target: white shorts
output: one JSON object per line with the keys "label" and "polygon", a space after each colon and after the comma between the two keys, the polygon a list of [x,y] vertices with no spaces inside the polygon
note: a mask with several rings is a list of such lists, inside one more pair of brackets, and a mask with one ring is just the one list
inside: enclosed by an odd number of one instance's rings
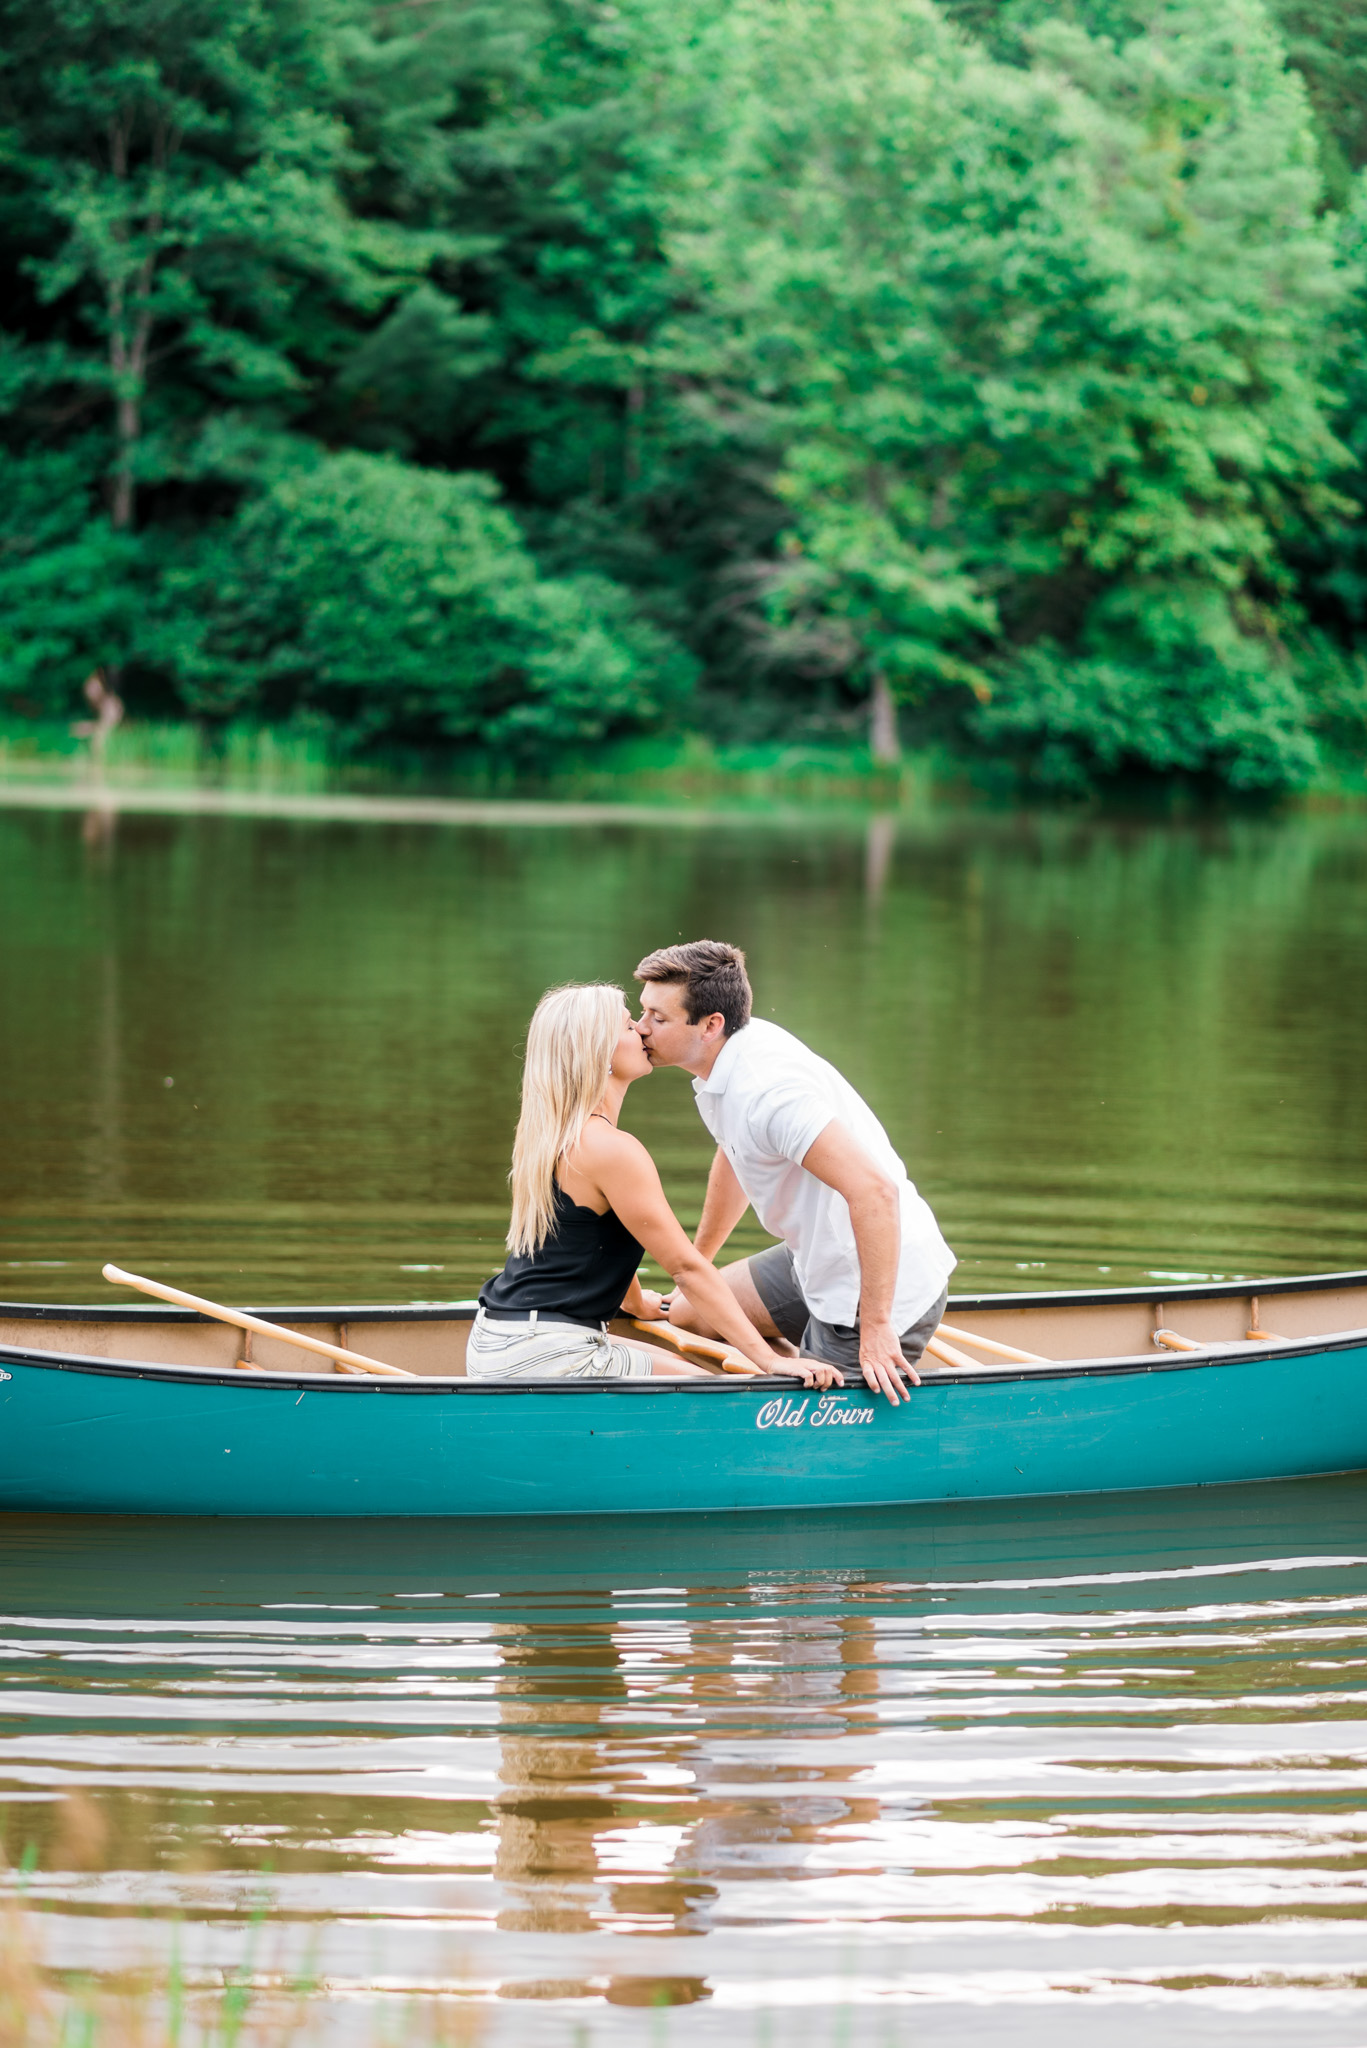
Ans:
{"label": "white shorts", "polygon": [[602,1379],[649,1377],[654,1369],[648,1353],[610,1337],[605,1325],[596,1329],[564,1323],[539,1324],[535,1312],[524,1322],[491,1322],[482,1307],[477,1314],[467,1348],[466,1377],[478,1380],[501,1380],[517,1378]]}

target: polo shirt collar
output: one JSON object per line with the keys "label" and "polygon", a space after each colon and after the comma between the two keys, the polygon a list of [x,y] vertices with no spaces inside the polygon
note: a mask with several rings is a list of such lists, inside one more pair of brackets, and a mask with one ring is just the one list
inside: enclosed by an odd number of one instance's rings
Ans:
{"label": "polo shirt collar", "polygon": [[739,1054],[738,1042],[742,1032],[737,1032],[726,1038],[707,1078],[693,1077],[692,1083],[695,1095],[720,1095],[725,1093]]}

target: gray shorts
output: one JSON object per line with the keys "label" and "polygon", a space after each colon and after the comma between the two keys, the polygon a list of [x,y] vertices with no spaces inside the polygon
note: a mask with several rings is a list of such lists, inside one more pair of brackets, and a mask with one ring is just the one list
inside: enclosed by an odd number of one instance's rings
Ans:
{"label": "gray shorts", "polygon": [[[786,1244],[778,1244],[749,1259],[748,1269],[755,1288],[781,1335],[799,1348],[802,1355],[840,1366],[845,1377],[863,1380],[859,1368],[859,1328],[825,1322],[811,1315],[798,1284],[792,1252]],[[901,1351],[909,1364],[915,1366],[943,1316],[947,1301],[947,1287],[935,1302],[916,1322],[900,1334]]]}

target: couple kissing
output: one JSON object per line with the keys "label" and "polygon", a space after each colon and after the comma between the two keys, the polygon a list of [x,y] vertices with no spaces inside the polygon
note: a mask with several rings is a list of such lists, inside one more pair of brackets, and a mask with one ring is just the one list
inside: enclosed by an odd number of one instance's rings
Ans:
{"label": "couple kissing", "polygon": [[[729,944],[704,939],[653,951],[634,970],[641,989],[639,1021],[633,1022],[619,987],[581,983],[548,991],[530,1021],[511,1174],[512,1210],[506,1266],[482,1289],[466,1370],[475,1379],[694,1377],[705,1370],[647,1341],[623,1341],[607,1328],[617,1315],[656,1320],[721,1340],[765,1371],[796,1374],[816,1388],[863,1383],[898,1402],[941,1318],[954,1257],[876,1116],[837,1070],[780,1026],[754,1017],[744,952]],[[617,1123],[630,1084],[658,1066],[680,1067],[691,1076],[697,1109],[717,1146],[696,1237],[691,1242],[668,1203],[649,1150]],[[713,1262],[749,1206],[778,1244],[719,1270]],[[675,1290],[664,1299],[642,1288],[636,1274],[643,1251],[671,1276]]]}

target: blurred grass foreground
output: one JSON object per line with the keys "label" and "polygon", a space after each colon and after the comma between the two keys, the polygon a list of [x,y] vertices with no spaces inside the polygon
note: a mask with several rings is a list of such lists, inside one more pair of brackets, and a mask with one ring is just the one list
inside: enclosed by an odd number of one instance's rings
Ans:
{"label": "blurred grass foreground", "polygon": [[1367,751],[1367,190],[1367,14],[1349,0],[881,0],[512,0],[492,13],[477,0],[0,0],[5,146],[0,173],[0,707],[9,772],[103,692],[137,729],[107,738],[110,772],[242,776],[308,787],[325,765],[368,773],[395,748],[432,757],[448,780],[632,777],[886,773],[906,749],[994,768],[1029,790],[1083,793],[1138,774],[1263,794],[1360,782]]}
{"label": "blurred grass foreground", "polygon": [[[39,1861],[36,1845],[29,1845],[16,1870],[0,1870],[5,1897],[0,1906],[0,2043],[5,2048],[297,2048],[323,2039],[325,1986],[311,1970],[281,1968],[268,1873],[238,1932],[236,1962],[188,1962],[178,1923],[156,1945],[166,1957],[159,1965],[131,1957],[100,1973],[52,1967],[47,1958],[47,1912],[27,1895]],[[373,2038],[395,2048],[475,2048],[485,2032],[484,2017],[472,2003],[430,1997],[412,2000],[403,2012],[397,2039],[391,2021]],[[68,1879],[102,1864],[109,1828],[101,1808],[81,1790],[61,1800],[51,1850],[58,1866],[67,1865]]]}

